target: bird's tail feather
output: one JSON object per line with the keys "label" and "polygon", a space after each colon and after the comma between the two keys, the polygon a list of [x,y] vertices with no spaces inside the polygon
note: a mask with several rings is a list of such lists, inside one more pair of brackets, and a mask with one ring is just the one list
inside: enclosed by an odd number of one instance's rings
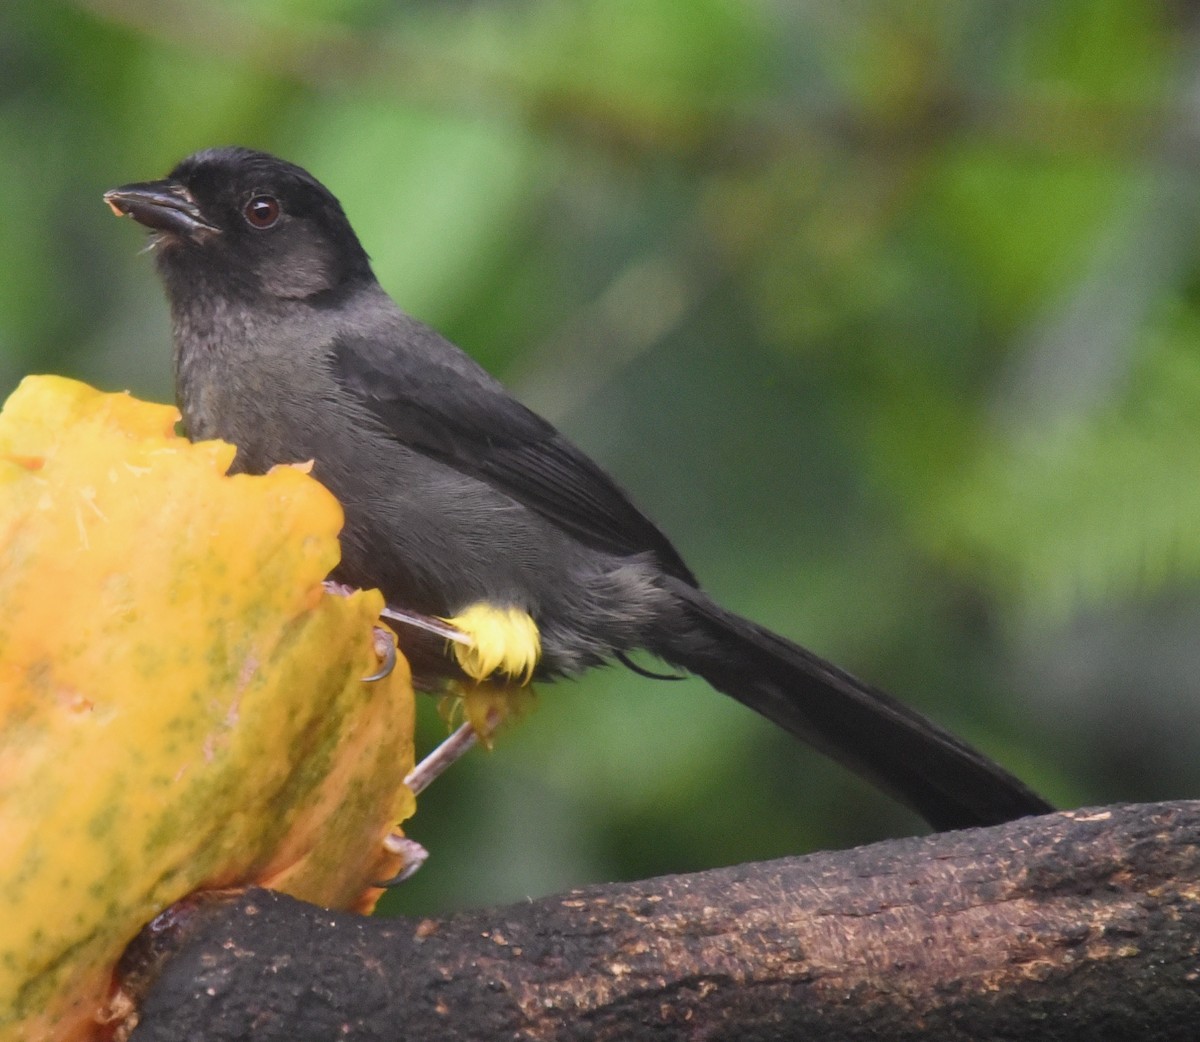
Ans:
{"label": "bird's tail feather", "polygon": [[665,660],[692,673],[833,758],[910,807],[938,830],[987,825],[1052,811],[1053,807],[996,763],[920,714],[786,639],[719,607],[698,589],[672,579],[672,587],[683,608],[680,627],[664,637],[663,646],[650,649]]}

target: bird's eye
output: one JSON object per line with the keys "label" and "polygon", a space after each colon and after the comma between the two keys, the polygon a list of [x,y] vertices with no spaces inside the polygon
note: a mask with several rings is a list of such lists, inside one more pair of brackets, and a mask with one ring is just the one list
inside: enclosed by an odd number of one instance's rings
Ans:
{"label": "bird's eye", "polygon": [[267,229],[274,225],[280,217],[281,209],[278,200],[268,195],[257,195],[248,201],[243,209],[243,215],[249,224],[258,229]]}

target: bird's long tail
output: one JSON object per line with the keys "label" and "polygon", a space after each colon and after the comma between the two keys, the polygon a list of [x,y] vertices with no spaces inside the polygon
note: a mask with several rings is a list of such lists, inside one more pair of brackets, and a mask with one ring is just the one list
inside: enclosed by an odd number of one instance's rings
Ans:
{"label": "bird's long tail", "polygon": [[702,592],[682,582],[670,581],[682,607],[678,626],[661,634],[661,645],[650,649],[666,661],[701,677],[715,687],[836,760],[910,807],[937,830],[996,824],[1024,816],[1051,812],[1054,808],[1006,770],[925,717],[788,640],[719,607]]}

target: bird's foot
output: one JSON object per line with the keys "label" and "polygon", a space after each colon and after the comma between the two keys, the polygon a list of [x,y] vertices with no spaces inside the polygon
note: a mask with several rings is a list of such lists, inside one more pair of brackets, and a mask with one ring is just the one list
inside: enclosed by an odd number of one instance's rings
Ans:
{"label": "bird's foot", "polygon": [[[481,742],[489,749],[495,732],[512,712],[510,698],[505,701],[499,685],[475,685],[470,692],[463,691],[454,701],[468,718],[407,774],[403,782],[415,796],[419,795],[464,755]],[[403,866],[397,874],[373,885],[382,888],[394,887],[408,879],[422,866],[428,855],[424,847],[397,832],[387,836],[384,842],[388,852],[403,856]],[[495,689],[490,695],[482,694],[488,688]],[[527,687],[519,692],[533,694]]]}
{"label": "bird's foot", "polygon": [[401,868],[396,874],[386,879],[375,882],[373,885],[380,888],[391,888],[403,883],[419,870],[428,857],[428,851],[421,844],[398,833],[390,833],[384,840],[384,847],[388,853],[399,856],[403,859]]}
{"label": "bird's foot", "polygon": [[[380,666],[373,672],[361,678],[363,683],[377,682],[389,676],[395,669],[398,657],[395,635],[388,629],[376,626],[373,632],[373,646],[376,656],[380,661]],[[325,579],[323,585],[326,593],[333,596],[347,597],[356,592],[355,588],[343,583]]]}
{"label": "bird's foot", "polygon": [[[450,621],[395,607],[387,604],[380,613],[380,617],[388,621],[424,631],[457,643],[469,644],[473,641],[470,635],[455,627]],[[338,596],[348,596],[356,591],[355,586],[328,579],[322,583],[327,593]]]}

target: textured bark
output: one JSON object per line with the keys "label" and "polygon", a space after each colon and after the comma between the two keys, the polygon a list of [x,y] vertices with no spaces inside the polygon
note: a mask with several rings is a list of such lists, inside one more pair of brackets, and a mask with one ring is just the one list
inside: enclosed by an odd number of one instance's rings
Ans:
{"label": "textured bark", "polygon": [[194,899],[155,921],[126,957],[125,980],[141,1011],[134,1042],[177,1040],[465,1040],[614,1039],[847,1040],[886,1039],[1193,1040],[1200,1016],[1200,801],[1074,811],[1004,825],[630,884],[594,887],[536,901],[431,920],[369,919],[323,911],[265,891]]}

